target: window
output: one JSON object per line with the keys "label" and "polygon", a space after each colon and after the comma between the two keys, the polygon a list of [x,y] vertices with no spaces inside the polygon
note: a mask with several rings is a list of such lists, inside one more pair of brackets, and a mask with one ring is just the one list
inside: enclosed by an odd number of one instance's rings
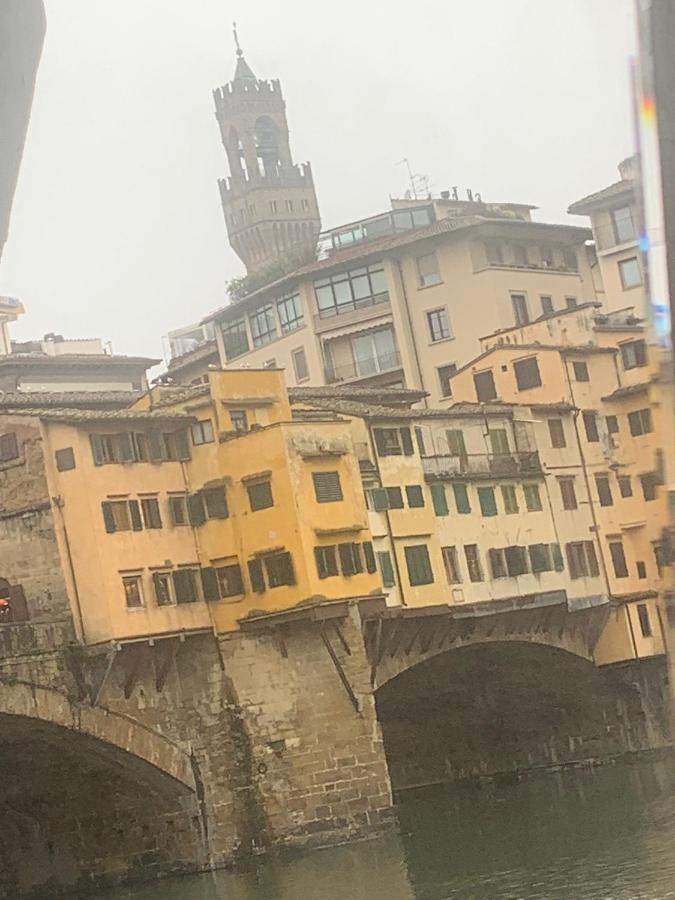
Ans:
{"label": "window", "polygon": [[646,569],[646,565],[644,561],[636,561],[636,567],[638,578],[642,580],[647,578],[647,574]]}
{"label": "window", "polygon": [[640,479],[643,497],[644,501],[652,501],[656,499],[656,494],[658,481],[657,476],[653,473],[642,475],[641,474]]}
{"label": "window", "polygon": [[452,396],[452,389],[449,381],[451,376],[457,371],[457,363],[452,363],[437,368],[438,377],[441,390],[441,395],[444,397],[448,397]]}
{"label": "window", "polygon": [[406,546],[404,549],[409,580],[411,586],[418,586],[433,583],[434,579],[429,557],[428,549],[425,544]]}
{"label": "window", "polygon": [[489,429],[488,434],[490,449],[491,453],[495,456],[504,456],[510,454],[510,450],[507,433],[506,429],[502,428],[496,429]]}
{"label": "window", "polygon": [[339,473],[335,471],[329,472],[313,472],[312,476],[316,500],[320,503],[333,502],[342,500],[343,498]]}
{"label": "window", "polygon": [[334,316],[355,309],[388,301],[388,295],[383,265],[381,262],[349,271],[338,273],[327,278],[315,280],[314,287],[320,318]]}
{"label": "window", "polygon": [[222,331],[223,343],[226,360],[231,360],[248,352],[250,348],[249,343],[246,322],[244,319],[223,327]]}
{"label": "window", "polygon": [[633,492],[631,480],[630,476],[624,475],[617,478],[621,497],[625,498],[633,496]]}
{"label": "window", "polygon": [[628,577],[628,572],[623,545],[621,541],[609,541],[609,548],[614,571],[616,578],[623,578]]}
{"label": "window", "polygon": [[278,205],[276,200],[271,200],[270,203],[270,212],[275,213],[279,212],[278,211]]}
{"label": "window", "polygon": [[649,408],[639,410],[635,411],[628,414],[628,420],[630,432],[632,436],[638,436],[652,432],[651,412]]}
{"label": "window", "polygon": [[158,499],[155,497],[145,497],[141,499],[141,506],[143,522],[146,529],[162,529],[162,523]]}
{"label": "window", "polygon": [[492,370],[487,370],[473,374],[473,378],[477,400],[480,402],[488,402],[497,398],[496,387]]}
{"label": "window", "polygon": [[629,207],[623,207],[612,210],[612,217],[616,242],[618,244],[634,240],[636,235],[631,211]]}
{"label": "window", "polygon": [[401,487],[387,487],[385,489],[387,498],[388,509],[404,509]]}
{"label": "window", "polygon": [[439,271],[436,254],[432,252],[417,258],[416,263],[418,278],[418,284],[421,288],[440,284],[442,280]]}
{"label": "window", "polygon": [[553,570],[553,565],[550,545],[545,543],[529,545],[528,551],[530,566],[532,573],[536,574]]}
{"label": "window", "polygon": [[271,486],[271,482],[268,480],[246,485],[251,511],[256,511],[271,507],[274,504]]}
{"label": "window", "polygon": [[238,433],[244,433],[248,431],[248,423],[247,412],[244,410],[230,410],[230,421],[233,430]]}
{"label": "window", "polygon": [[282,334],[287,334],[302,327],[304,323],[303,307],[298,292],[285,296],[277,302],[277,310]]}
{"label": "window", "polygon": [[562,419],[549,419],[548,423],[551,445],[554,448],[562,448],[566,447],[566,441]]}
{"label": "window", "polygon": [[595,476],[596,488],[600,505],[604,507],[613,506],[613,499],[608,475],[598,474]]}
{"label": "window", "polygon": [[587,442],[599,442],[599,435],[597,423],[597,413],[594,411],[584,411],[582,415]]}
{"label": "window", "polygon": [[606,425],[608,434],[614,434],[619,432],[619,426],[618,419],[616,415],[610,415],[606,417]]}
{"label": "window", "polygon": [[594,544],[590,541],[583,541],[581,542],[574,542],[566,544],[566,550],[569,572],[572,579],[589,576],[596,577],[600,574]]}
{"label": "window", "polygon": [[575,380],[579,382],[588,382],[590,379],[587,364],[582,361],[573,361],[573,371]]}
{"label": "window", "polygon": [[19,448],[16,433],[11,432],[0,435],[0,462],[7,462],[19,458]]}
{"label": "window", "polygon": [[144,605],[142,589],[142,580],[140,575],[124,576],[122,580],[124,591],[126,606],[128,609],[140,608]]}
{"label": "window", "polygon": [[558,479],[563,508],[564,510],[576,510],[578,506],[575,489],[574,477],[562,477]]}
{"label": "window", "polygon": [[481,512],[481,515],[485,517],[496,516],[497,514],[497,506],[493,487],[478,487],[477,490]]}
{"label": "window", "polygon": [[434,512],[438,516],[447,516],[449,513],[448,503],[444,485],[439,483],[434,483],[430,485],[430,490]]}
{"label": "window", "polygon": [[418,452],[420,456],[426,456],[424,437],[424,433],[421,427],[415,426],[414,430],[415,434],[415,439]]}
{"label": "window", "polygon": [[57,471],[67,471],[75,468],[75,461],[74,452],[72,447],[69,447],[60,449],[55,452],[55,460]]}
{"label": "window", "polygon": [[338,551],[341,570],[343,575],[348,576],[363,572],[363,562],[361,556],[361,549],[358,543],[348,542],[338,544]]}
{"label": "window", "polygon": [[191,426],[191,430],[192,440],[194,445],[201,445],[207,443],[213,442],[214,437],[212,421],[209,419],[205,419],[197,422]]}
{"label": "window", "polygon": [[324,546],[315,546],[314,551],[318,577],[322,579],[329,577],[337,576],[339,573],[337,561],[336,549],[336,545],[328,545]]}
{"label": "window", "polygon": [[542,511],[542,505],[539,487],[537,484],[523,484],[523,490],[527,511]]}
{"label": "window", "polygon": [[489,265],[499,265],[503,264],[503,253],[501,244],[497,241],[486,241],[484,244],[486,258]]}
{"label": "window", "polygon": [[502,485],[501,490],[502,498],[504,506],[504,510],[506,514],[514,514],[518,512],[518,503],[515,485]]}
{"label": "window", "polygon": [[637,607],[638,619],[642,636],[646,638],[652,636],[652,629],[647,604],[638,604]]}
{"label": "window", "polygon": [[511,297],[514,314],[515,325],[520,326],[528,324],[530,320],[526,296],[523,294],[512,294]]}
{"label": "window", "polygon": [[226,565],[215,568],[219,593],[221,598],[244,595],[244,588],[241,568],[238,562]]}
{"label": "window", "polygon": [[299,348],[291,352],[291,356],[296,380],[299,383],[308,379],[309,377],[308,365],[304,348]]}
{"label": "window", "polygon": [[521,391],[541,386],[542,383],[538,366],[537,357],[530,357],[514,362],[514,371],[518,390]]}
{"label": "window", "polygon": [[102,504],[102,511],[106,533],[114,533],[119,531],[142,530],[142,523],[140,510],[138,501],[134,500],[122,500],[118,501],[104,501]]}
{"label": "window", "polygon": [[467,456],[463,432],[459,429],[448,429],[446,432],[446,436],[448,448],[448,455],[461,458]]}
{"label": "window", "polygon": [[198,591],[195,570],[191,568],[180,568],[172,571],[173,586],[177,604],[197,602],[198,598]]}
{"label": "window", "polygon": [[447,308],[443,307],[438,309],[432,310],[427,312],[427,319],[430,338],[432,342],[443,340],[452,336]]}
{"label": "window", "polygon": [[542,313],[543,316],[548,316],[553,314],[554,310],[552,297],[549,295],[541,295],[540,298]]}
{"label": "window", "polygon": [[484,578],[480,559],[478,546],[474,544],[470,545],[464,545],[464,550],[469,576],[470,582],[482,582]]}
{"label": "window", "polygon": [[565,304],[567,309],[572,309],[578,307],[578,301],[576,297],[572,296],[565,296]]}
{"label": "window", "polygon": [[420,485],[407,485],[405,489],[406,491],[407,503],[410,508],[417,508],[425,506],[423,490]]}
{"label": "window", "polygon": [[523,546],[509,546],[504,549],[504,554],[508,575],[511,577],[516,577],[525,574],[529,571],[528,564],[527,549]]}
{"label": "window", "polygon": [[460,514],[467,514],[471,512],[467,486],[464,484],[458,483],[453,485],[453,491],[457,512]]}
{"label": "window", "polygon": [[270,304],[256,311],[249,317],[249,321],[254,348],[262,346],[270,342],[276,338],[277,334],[276,322],[273,307]]}
{"label": "window", "polygon": [[215,487],[203,490],[202,495],[204,500],[206,515],[209,519],[226,519],[229,515],[227,500],[224,486]]}
{"label": "window", "polygon": [[449,584],[457,584],[462,582],[457,553],[456,546],[446,546],[441,548],[444,566],[447,578]]}
{"label": "window", "polygon": [[410,428],[373,428],[373,436],[378,454],[379,456],[400,455],[413,455],[414,451]]}
{"label": "window", "polygon": [[167,606],[174,604],[171,573],[167,572],[154,572],[152,577],[156,602],[158,606]]}
{"label": "window", "polygon": [[646,342],[641,339],[622,343],[619,345],[623,367],[627,370],[638,367],[642,367],[647,365],[647,357]]}
{"label": "window", "polygon": [[188,524],[187,499],[185,496],[169,496],[169,508],[171,520],[174,526],[183,526]]}
{"label": "window", "polygon": [[302,199],[302,208],[304,211],[308,211],[310,207],[309,205],[309,201],[306,199]]}
{"label": "window", "polygon": [[383,587],[387,588],[395,586],[395,580],[391,557],[389,551],[378,551],[377,554],[378,565],[381,574]]}
{"label": "window", "polygon": [[618,264],[622,286],[625,291],[636,287],[642,285],[642,277],[639,263],[637,257],[633,257],[626,260],[620,261]]}
{"label": "window", "polygon": [[268,588],[272,588],[287,585],[294,585],[296,582],[291,553],[285,551],[264,556],[263,561],[267,577]]}
{"label": "window", "polygon": [[494,548],[490,548],[488,552],[488,557],[491,575],[493,579],[503,578],[507,576],[507,572],[505,558],[503,549]]}
{"label": "window", "polygon": [[578,271],[578,262],[577,255],[574,249],[570,248],[563,248],[563,259],[564,267],[573,271]]}
{"label": "window", "polygon": [[292,199],[288,199],[285,201],[286,209],[288,212],[292,212],[294,206],[293,201]]}

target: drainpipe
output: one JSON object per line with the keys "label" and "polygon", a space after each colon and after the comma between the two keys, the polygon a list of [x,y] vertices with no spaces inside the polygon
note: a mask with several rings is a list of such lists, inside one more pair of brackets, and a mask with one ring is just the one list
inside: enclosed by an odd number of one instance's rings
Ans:
{"label": "drainpipe", "polygon": [[576,442],[581,462],[582,470],[593,527],[601,565],[605,582],[607,593],[611,595],[609,584],[609,576],[605,557],[600,537],[594,502],[592,498],[588,469],[579,433],[578,418],[580,410],[577,406],[570,376],[568,361],[565,357],[564,362],[565,375],[572,403],[575,409],[573,416],[574,429]]}
{"label": "drainpipe", "polygon": [[[398,272],[398,277],[400,284],[403,297],[406,319],[412,342],[413,349],[413,353],[417,370],[418,379],[422,390],[427,391],[422,370],[412,321],[410,312],[408,295],[403,274],[401,263],[399,259],[395,257],[394,261]],[[428,398],[423,398],[424,405],[428,408]]]}
{"label": "drainpipe", "polygon": [[[387,535],[389,539],[392,550],[393,564],[395,570],[402,606],[407,605],[404,597],[403,586],[400,569],[390,522],[389,511],[388,508],[385,512],[387,527]],[[368,439],[370,448],[377,474],[381,485],[382,481],[379,460],[373,440],[370,423],[367,426]]]}
{"label": "drainpipe", "polygon": [[58,509],[61,523],[61,527],[65,545],[68,567],[73,589],[73,595],[77,616],[77,620],[81,637],[83,643],[87,643],[86,635],[80,597],[72,555],[70,543],[63,512],[63,500],[60,496],[51,498],[54,508]]}

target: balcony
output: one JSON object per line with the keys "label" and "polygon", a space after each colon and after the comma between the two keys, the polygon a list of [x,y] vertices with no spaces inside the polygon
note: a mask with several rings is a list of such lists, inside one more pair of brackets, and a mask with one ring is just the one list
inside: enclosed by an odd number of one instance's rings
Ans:
{"label": "balcony", "polygon": [[325,376],[327,383],[333,384],[354,379],[374,377],[380,374],[397,370],[402,366],[399,352],[392,352],[387,354],[371,357],[356,359],[351,363],[337,366],[327,364],[325,368]]}
{"label": "balcony", "polygon": [[524,451],[511,453],[489,454],[437,455],[424,457],[422,461],[426,480],[452,478],[480,478],[525,477],[543,473],[538,451]]}

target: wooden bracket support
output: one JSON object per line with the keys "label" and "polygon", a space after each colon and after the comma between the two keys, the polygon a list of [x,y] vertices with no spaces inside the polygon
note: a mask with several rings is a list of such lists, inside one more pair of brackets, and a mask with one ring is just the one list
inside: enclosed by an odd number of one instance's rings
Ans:
{"label": "wooden bracket support", "polygon": [[356,712],[361,713],[359,701],[352,687],[341,663],[323,627],[320,632],[322,640],[333,663],[343,686]]}
{"label": "wooden bracket support", "polygon": [[106,655],[106,663],[97,681],[91,685],[91,702],[92,706],[98,705],[101,694],[112,669],[115,660],[117,656],[118,650],[114,647],[109,649]]}

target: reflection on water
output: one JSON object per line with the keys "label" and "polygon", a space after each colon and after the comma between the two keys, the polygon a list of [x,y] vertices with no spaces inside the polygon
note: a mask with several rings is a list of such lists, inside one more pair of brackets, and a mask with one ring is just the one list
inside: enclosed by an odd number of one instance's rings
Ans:
{"label": "reflection on water", "polygon": [[306,900],[494,900],[667,900],[675,895],[675,759],[601,768],[594,772],[573,772],[543,776],[521,784],[443,789],[399,800],[400,834],[358,844],[278,860],[262,860],[253,872],[238,874],[222,873],[168,881],[134,890],[121,890],[100,897],[134,900]]}

